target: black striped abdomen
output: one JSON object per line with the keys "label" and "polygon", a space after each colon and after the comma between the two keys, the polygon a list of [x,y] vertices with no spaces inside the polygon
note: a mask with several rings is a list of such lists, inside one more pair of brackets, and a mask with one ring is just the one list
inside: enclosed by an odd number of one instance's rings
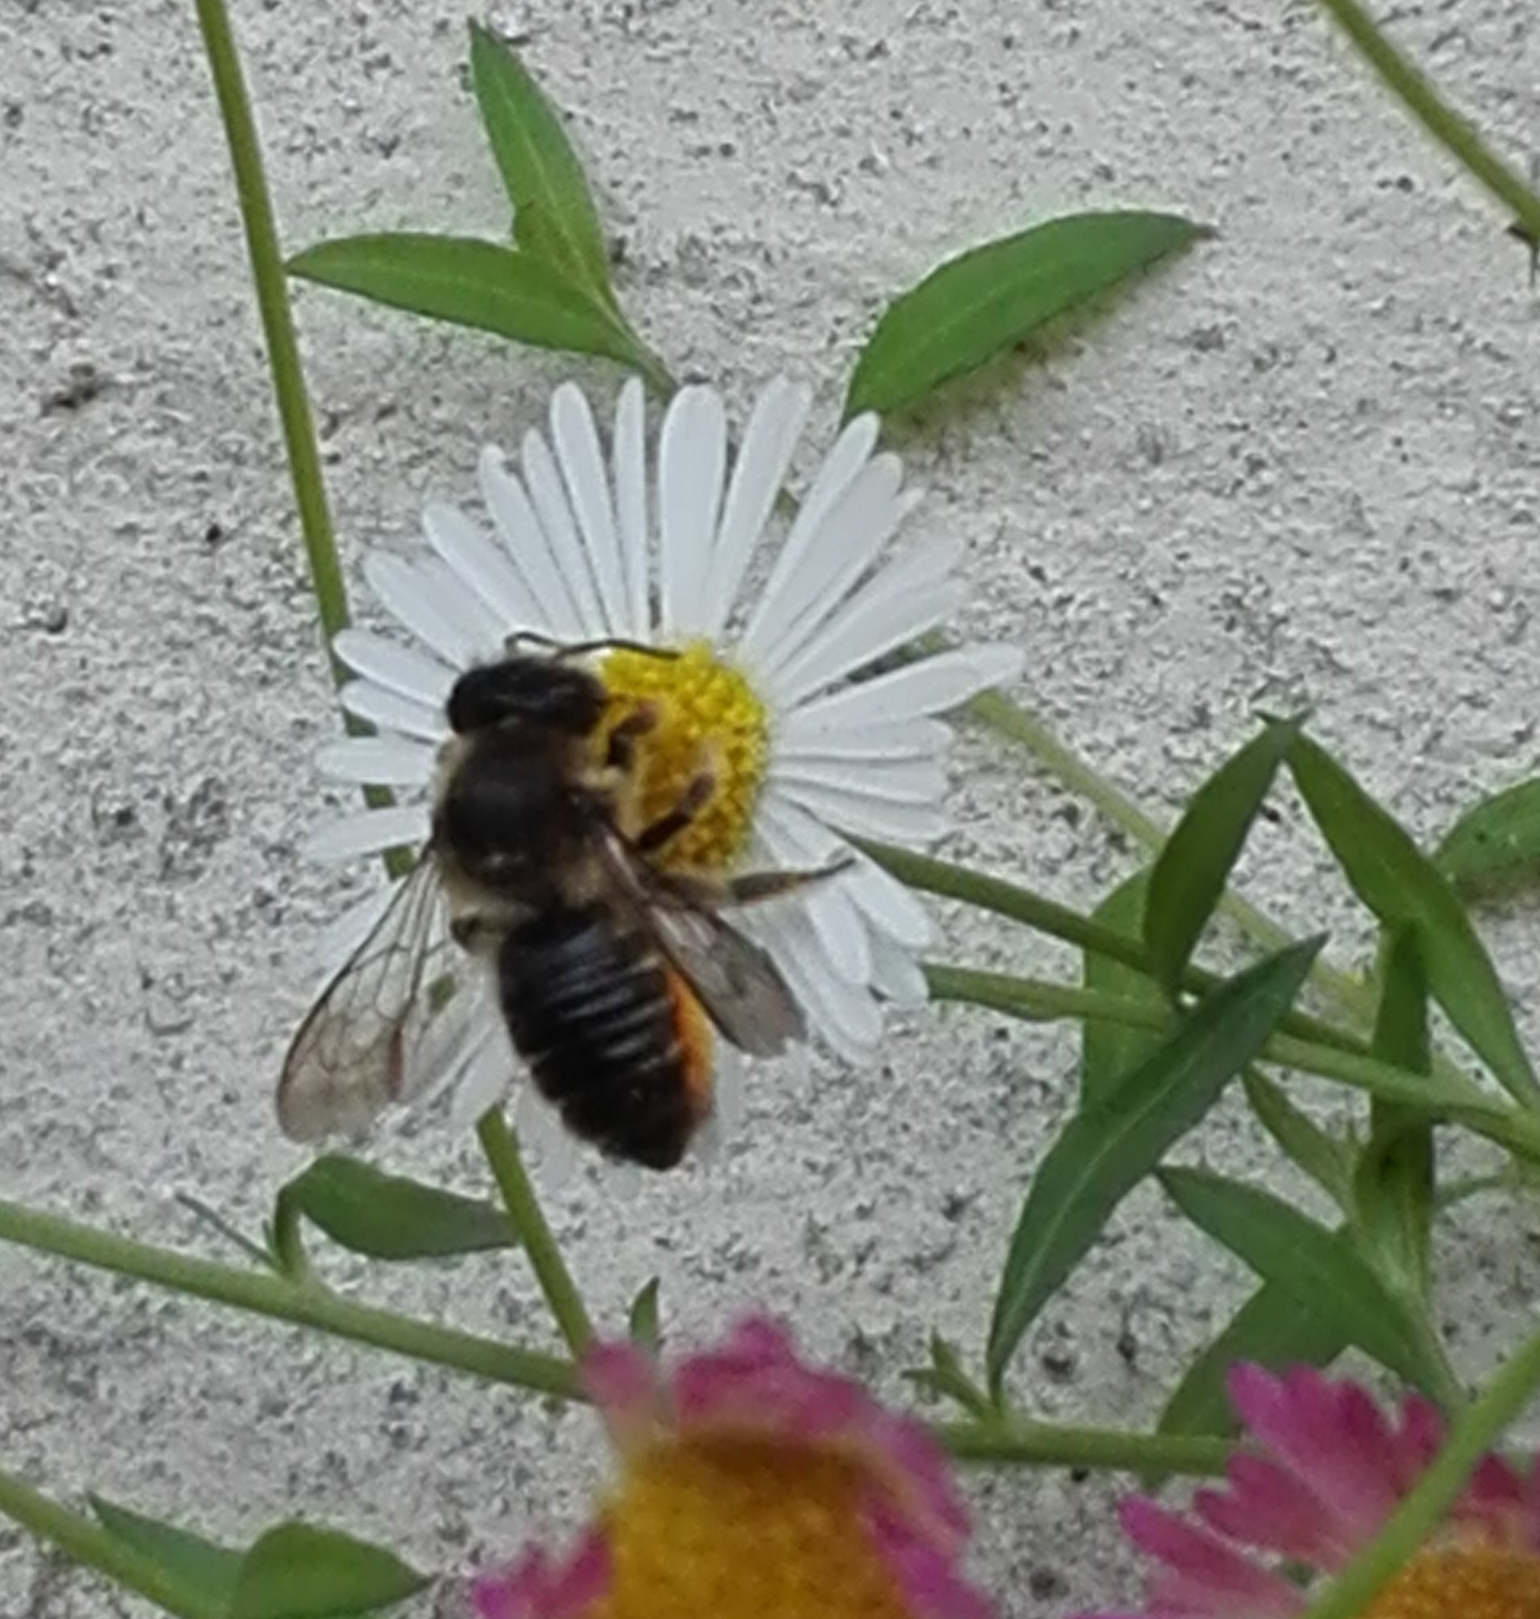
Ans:
{"label": "black striped abdomen", "polygon": [[558,1108],[568,1127],[609,1154],[661,1170],[677,1165],[702,1118],[698,1087],[691,1082],[693,1055],[682,1040],[671,978],[648,937],[638,931],[624,931],[610,913],[597,906],[546,909],[511,930],[500,947],[498,969],[501,1004],[514,1044],[528,1063],[541,1093]]}

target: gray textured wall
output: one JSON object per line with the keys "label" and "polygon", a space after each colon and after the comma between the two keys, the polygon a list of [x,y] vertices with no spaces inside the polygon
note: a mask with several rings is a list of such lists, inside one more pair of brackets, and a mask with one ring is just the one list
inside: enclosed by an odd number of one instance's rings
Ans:
{"label": "gray textured wall", "polygon": [[[1308,5],[884,0],[830,7],[699,0],[573,0],[501,16],[573,122],[625,254],[621,293],[679,370],[719,377],[737,401],[778,368],[816,382],[825,427],[875,302],[950,250],[1056,210],[1112,201],[1178,206],[1223,232],[1090,337],[899,441],[930,497],[915,528],[961,530],[980,592],[974,624],[1029,648],[1026,696],[1126,787],[1165,807],[1244,733],[1253,706],[1313,702],[1320,729],[1420,834],[1435,834],[1470,793],[1532,769],[1540,684],[1534,616],[1540,327],[1522,256],[1492,211],[1403,123]],[[323,804],[308,759],[333,722],[213,105],[188,3],[10,3],[0,27],[0,1189],[86,1218],[208,1249],[174,1194],[194,1193],[251,1228],[297,1160],[272,1127],[270,1082],[307,988],[314,932],[368,877],[318,875],[295,852]],[[0,1250],[0,1459],[61,1494],[86,1486],[235,1539],[292,1503],[447,1568],[574,1522],[602,1461],[592,1426],[437,1373]],[[675,1332],[708,1334],[751,1301],[787,1314],[817,1350],[893,1389],[933,1323],[976,1338],[1025,1170],[1070,1096],[1073,1040],[949,1010],[897,1029],[880,1072],[851,1077],[818,1062],[753,1089],[746,1126],[721,1167],[625,1198],[590,1173],[555,1191],[551,1207],[582,1280],[611,1320],[640,1279],[657,1271]],[[364,0],[349,7],[243,0],[236,8],[288,244],[358,227],[410,225],[499,234],[503,200],[463,83],[461,7]],[[299,315],[343,544],[407,538],[424,495],[468,496],[477,445],[513,441],[568,366],[303,290]],[[1152,1411],[1187,1351],[1240,1295],[1241,1275],[1138,1194],[1027,1348],[1023,1381],[1051,1412],[1121,1420]],[[1100,1488],[1053,1475],[980,1481],[981,1571],[1019,1616],[1065,1612],[1127,1580]],[[959,748],[956,852],[1085,904],[1131,866],[1129,852],[1045,781],[972,739]],[[1398,33],[1521,159],[1540,130],[1540,27],[1525,0],[1401,7]],[[1461,1363],[1481,1370],[1526,1316],[1537,1275],[1523,1214],[1485,1205],[1460,1219],[1447,1306]],[[516,1263],[370,1278],[378,1296],[533,1339],[546,1330]],[[1253,891],[1302,928],[1326,905],[1349,955],[1365,937],[1290,806],[1247,865]],[[80,1617],[129,1607],[0,1528],[0,1614]],[[1047,947],[962,919],[948,927],[957,958],[1074,969]],[[479,1184],[471,1146],[423,1129],[390,1145],[391,1163]],[[1517,909],[1489,929],[1528,1026],[1540,931]],[[1260,1161],[1254,1130],[1227,1114],[1198,1149],[1232,1169]]]}

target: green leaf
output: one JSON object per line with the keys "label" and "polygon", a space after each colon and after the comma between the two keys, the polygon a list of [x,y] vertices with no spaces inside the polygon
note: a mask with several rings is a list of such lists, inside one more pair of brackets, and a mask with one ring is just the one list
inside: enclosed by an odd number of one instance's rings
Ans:
{"label": "green leaf", "polygon": [[1398,823],[1366,794],[1348,772],[1308,738],[1296,738],[1289,762],[1296,782],[1355,893],[1390,931],[1406,927],[1415,933],[1429,989],[1437,1002],[1507,1091],[1526,1108],[1540,1107],[1540,1087],[1518,1035],[1502,985],[1453,887]]}
{"label": "green leaf", "polygon": [[869,410],[892,412],[917,401],[944,382],[975,369],[1062,314],[1191,243],[1203,230],[1176,215],[1124,211],[1071,215],[983,245],[946,262],[889,305],[862,351],[847,394],[846,416]]}
{"label": "green leaf", "polygon": [[205,1596],[212,1607],[223,1608],[230,1601],[242,1563],[242,1554],[170,1525],[130,1511],[93,1494],[87,1498],[98,1520],[109,1533],[178,1577],[190,1589]]}
{"label": "green leaf", "polygon": [[[1376,1099],[1372,1103],[1370,1138],[1360,1156],[1352,1186],[1358,1239],[1366,1255],[1412,1299],[1426,1300],[1429,1293],[1431,1224],[1436,1200],[1433,1125],[1427,1111]],[[1429,1072],[1431,1059],[1426,980],[1415,932],[1406,928],[1387,936],[1380,966],[1381,991],[1373,1044],[1374,1055],[1416,1071]]]}
{"label": "green leaf", "polygon": [[351,1251],[386,1260],[436,1258],[517,1246],[517,1235],[505,1212],[491,1205],[406,1178],[390,1175],[342,1154],[323,1155],[279,1191],[274,1228],[293,1227],[295,1214],[302,1214],[330,1238]]}
{"label": "green leaf", "polygon": [[998,1393],[1008,1362],[1033,1319],[1088,1250],[1124,1196],[1157,1165],[1167,1149],[1204,1116],[1229,1080],[1254,1059],[1294,999],[1323,940],[1316,938],[1287,948],[1219,986],[1111,1093],[1073,1118],[1042,1160],[1026,1197],[1008,1252],[990,1327],[987,1366],[992,1392]]}
{"label": "green leaf", "polygon": [[628,1315],[628,1334],[632,1342],[654,1353],[660,1349],[662,1343],[659,1309],[660,1279],[655,1276],[645,1283],[635,1296]]}
{"label": "green leaf", "polygon": [[[1088,1018],[1081,1027],[1080,1098],[1083,1107],[1103,1101],[1163,1039],[1161,1031]],[[1084,987],[1163,1011],[1167,1003],[1157,983],[1150,975],[1088,949],[1083,957],[1082,980]],[[1143,869],[1111,891],[1094,912],[1094,921],[1137,942],[1142,934],[1149,868]]]}
{"label": "green leaf", "polygon": [[394,1605],[422,1589],[429,1582],[388,1551],[337,1532],[290,1521],[264,1533],[242,1560],[229,1608],[229,1619],[344,1619]]}
{"label": "green leaf", "polygon": [[1435,850],[1434,862],[1460,893],[1470,896],[1507,891],[1531,883],[1540,872],[1540,778],[1534,778],[1496,793],[1479,802],[1459,818]]}
{"label": "green leaf", "polygon": [[1162,849],[1151,875],[1143,925],[1144,941],[1168,995],[1175,996],[1188,961],[1221,896],[1253,823],[1298,730],[1298,721],[1270,722],[1256,738],[1242,747],[1200,787]]}
{"label": "green leaf", "polygon": [[1329,1230],[1267,1192],[1203,1171],[1169,1168],[1158,1173],[1162,1184],[1186,1217],[1237,1256],[1264,1280],[1275,1282],[1293,1297],[1297,1309],[1332,1327],[1379,1362],[1424,1389],[1438,1390],[1440,1380],[1421,1350],[1417,1323],[1342,1232]]}
{"label": "green leaf", "polygon": [[[564,130],[561,118],[512,50],[489,30],[472,20],[470,56],[472,84],[495,158],[514,212],[514,226],[517,243],[613,305],[606,248],[595,204],[580,164]],[[529,222],[538,214],[539,226],[532,230]]]}
{"label": "green leaf", "polygon": [[1295,1363],[1328,1366],[1350,1343],[1338,1325],[1302,1308],[1294,1292],[1275,1282],[1263,1282],[1191,1364],[1162,1411],[1156,1430],[1163,1434],[1209,1434],[1223,1436],[1237,1431],[1239,1424],[1229,1404],[1226,1381],[1230,1368],[1239,1361],[1251,1361],[1276,1370]]}
{"label": "green leaf", "polygon": [[1353,1206],[1354,1153],[1348,1144],[1329,1134],[1292,1103],[1281,1087],[1253,1069],[1244,1076],[1243,1085],[1249,1105],[1261,1124],[1288,1157],[1300,1169],[1318,1183],[1346,1214]]}
{"label": "green leaf", "polygon": [[384,233],[335,239],[304,250],[287,261],[291,275],[435,319],[484,330],[533,346],[603,356],[646,369],[648,359],[619,317],[584,286],[570,280],[561,270],[532,254],[476,239],[418,233]]}

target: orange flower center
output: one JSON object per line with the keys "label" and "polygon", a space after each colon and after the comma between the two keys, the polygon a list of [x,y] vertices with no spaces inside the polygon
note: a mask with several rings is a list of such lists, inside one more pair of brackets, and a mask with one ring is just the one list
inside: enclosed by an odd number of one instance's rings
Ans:
{"label": "orange flower center", "polygon": [[584,1619],[913,1619],[896,1583],[865,1531],[861,1510],[864,1473],[856,1463],[829,1453],[761,1440],[722,1438],[657,1445],[632,1462],[605,1513],[612,1554],[612,1587]]}
{"label": "orange flower center", "polygon": [[1423,1550],[1364,1611],[1363,1619],[1540,1619],[1540,1557],[1529,1551],[1479,1541]]}

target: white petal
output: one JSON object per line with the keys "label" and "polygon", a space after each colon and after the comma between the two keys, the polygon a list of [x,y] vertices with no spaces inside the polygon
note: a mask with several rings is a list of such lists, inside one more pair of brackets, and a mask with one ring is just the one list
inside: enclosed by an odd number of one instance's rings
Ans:
{"label": "white petal", "polygon": [[782,915],[767,919],[758,931],[760,939],[770,951],[817,1033],[841,1056],[856,1064],[867,1062],[880,1037],[882,1025],[881,1011],[868,988],[848,983],[833,971],[808,917],[790,909]]}
{"label": "white petal", "polygon": [[391,880],[377,887],[364,898],[352,905],[323,929],[316,946],[315,957],[328,982],[349,961],[383,916],[393,900],[399,885],[399,880]]}
{"label": "white petal", "polygon": [[783,794],[829,824],[851,836],[906,844],[931,842],[946,830],[946,820],[938,803],[929,801],[919,803],[820,784],[778,784]]}
{"label": "white petal", "polygon": [[858,850],[855,865],[842,877],[847,889],[872,924],[879,938],[885,934],[907,950],[922,951],[933,942],[936,932],[932,916],[919,896]]}
{"label": "white petal", "polygon": [[878,433],[877,418],[869,413],[849,422],[816,474],[774,564],[761,599],[749,619],[741,641],[745,649],[758,642],[759,628],[783,589],[799,573],[805,557],[831,508],[840,500],[868,461]]}
{"label": "white petal", "polygon": [[853,684],[801,706],[799,713],[807,734],[834,726],[854,726],[941,713],[956,706],[1020,667],[1021,657],[1014,649],[982,645],[969,645],[915,661],[900,668]]}
{"label": "white petal", "polygon": [[[831,508],[796,576],[787,580],[773,605],[765,612],[749,655],[769,677],[774,677],[838,609],[858,579],[867,571],[896,527],[900,514],[898,494],[903,467],[895,455],[885,454],[873,458]],[[771,687],[771,694],[780,697],[779,682]]]}
{"label": "white petal", "polygon": [[454,994],[406,1051],[400,1097],[404,1103],[425,1103],[458,1083],[463,1073],[476,1059],[487,1039],[487,1006],[483,996],[483,978],[473,973],[459,980]]}
{"label": "white petal", "polygon": [[662,426],[658,451],[658,485],[660,557],[660,623],[664,635],[699,633],[704,623],[703,602],[722,499],[726,460],[726,419],[721,397],[715,390],[697,385],[679,390],[671,402]]}
{"label": "white petal", "polygon": [[441,741],[448,731],[441,708],[432,708],[404,697],[367,679],[358,679],[346,683],[339,692],[339,702],[344,711],[383,729],[434,742]]}
{"label": "white petal", "polygon": [[810,731],[805,740],[796,724],[800,716],[794,711],[782,724],[774,748],[773,769],[783,763],[788,767],[860,760],[886,760],[926,757],[943,758],[953,738],[945,722],[923,718],[875,723],[861,728],[832,728]]}
{"label": "white petal", "polygon": [[391,691],[437,710],[442,708],[455,681],[456,671],[414,649],[402,647],[370,632],[350,628],[339,632],[332,644],[337,657],[354,672]]}
{"label": "white petal", "polygon": [[702,633],[713,638],[721,633],[731,613],[742,579],[783,485],[810,406],[811,391],[778,377],[759,395],[745,429],[728,488],[716,546],[703,595]]}
{"label": "white petal", "polygon": [[[850,984],[868,983],[873,963],[865,923],[836,875],[810,886],[799,896],[830,965]],[[777,867],[789,869],[814,867],[826,863],[839,844],[827,836],[800,839],[797,824],[782,813],[776,803],[761,802],[757,829]]]}
{"label": "white petal", "polygon": [[378,550],[366,554],[362,568],[371,590],[391,614],[442,659],[460,670],[470,666],[484,650],[474,629],[456,612],[457,604],[440,588],[441,578],[430,574],[426,567],[410,563],[400,557]]}
{"label": "white petal", "polygon": [[780,792],[795,799],[807,788],[826,789],[908,804],[940,806],[947,793],[947,779],[938,759],[928,756],[910,759],[830,759],[817,764],[799,766],[777,758],[770,778]]}
{"label": "white petal", "polygon": [[871,939],[873,963],[872,984],[885,999],[901,1007],[914,1007],[926,1004],[929,999],[928,982],[922,969],[911,953],[886,935],[879,933]]}
{"label": "white petal", "polygon": [[651,588],[645,431],[645,398],[642,382],[634,377],[627,380],[617,400],[614,442],[614,487],[619,543],[627,580],[631,634],[647,639],[653,627],[650,600]]}
{"label": "white petal", "polygon": [[779,702],[789,707],[946,622],[960,607],[967,591],[962,581],[948,578],[940,560],[954,548],[927,548],[887,567],[864,586],[775,673],[774,682]]}
{"label": "white petal", "polygon": [[455,507],[437,501],[425,507],[422,518],[423,531],[430,546],[459,579],[490,611],[506,637],[512,630],[534,628],[544,623],[544,617],[534,596],[501,549],[483,533],[475,523]]}
{"label": "white petal", "polygon": [[489,446],[481,454],[479,472],[482,494],[502,542],[540,610],[543,626],[558,639],[579,640],[584,635],[578,611],[552,554],[550,541],[520,478],[505,463],[499,452]]}
{"label": "white petal", "polygon": [[560,571],[569,596],[578,611],[578,635],[583,639],[597,639],[606,635],[606,625],[596,591],[591,564],[573,514],[556,462],[543,436],[531,428],[522,441],[522,465],[528,491],[550,545],[550,553]]}
{"label": "white petal", "polygon": [[427,838],[431,813],[424,803],[367,810],[335,820],[319,828],[304,841],[302,850],[306,857],[315,860],[342,860],[376,853],[396,847],[416,848]]}
{"label": "white petal", "polygon": [[645,626],[631,620],[627,581],[622,562],[615,514],[598,436],[589,402],[578,386],[566,382],[555,390],[550,413],[552,438],[568,496],[596,582],[605,634],[635,637],[645,632]]}
{"label": "white petal", "polygon": [[431,782],[436,760],[436,750],[398,737],[348,738],[321,748],[317,755],[317,769],[322,776],[336,781],[361,785],[381,785],[393,787],[425,787]]}
{"label": "white petal", "polygon": [[456,1085],[450,1108],[450,1128],[458,1133],[474,1125],[485,1113],[503,1100],[513,1083],[517,1069],[517,1063],[498,1011],[492,1003],[489,990],[484,987],[478,1042]]}

